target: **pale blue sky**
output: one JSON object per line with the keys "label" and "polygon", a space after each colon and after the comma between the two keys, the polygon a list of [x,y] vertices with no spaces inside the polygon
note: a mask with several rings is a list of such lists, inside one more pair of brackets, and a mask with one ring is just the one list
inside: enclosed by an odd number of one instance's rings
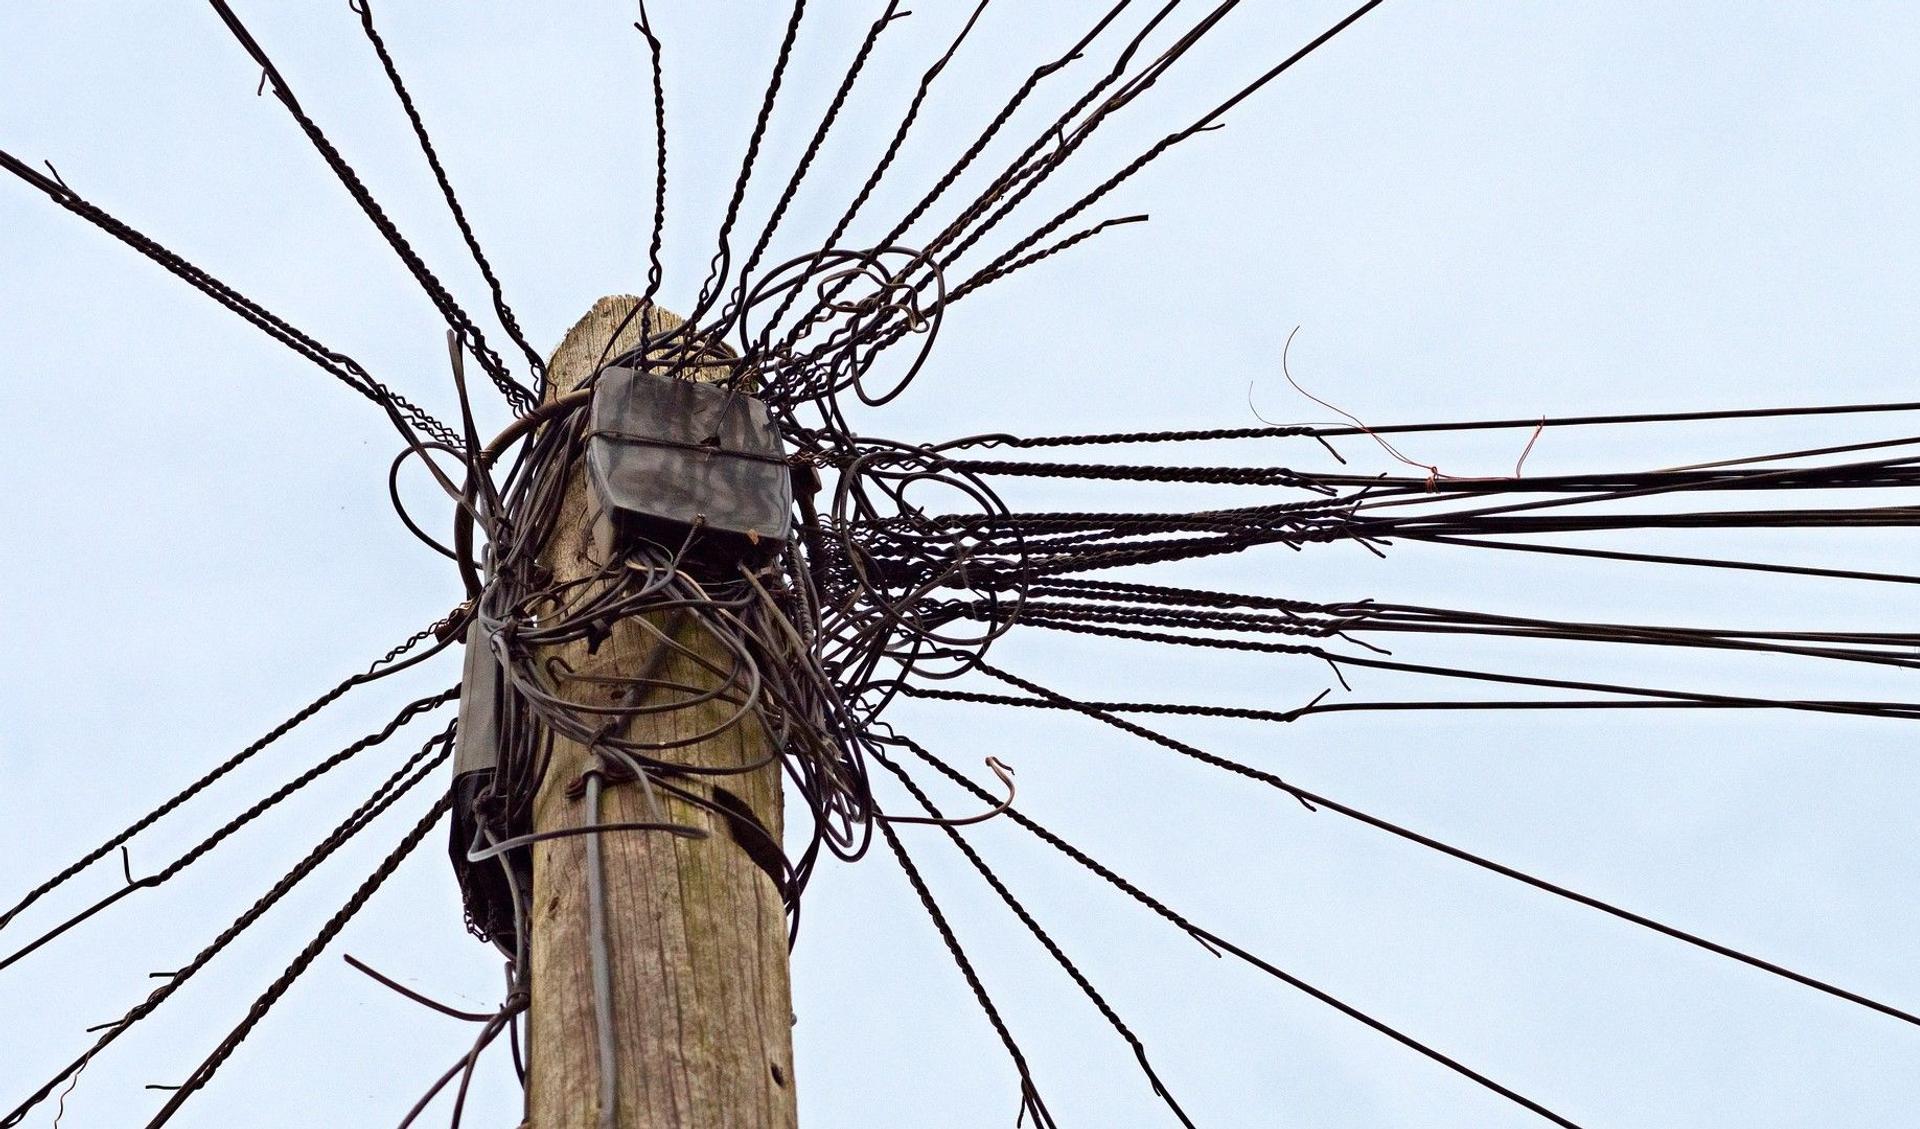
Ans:
{"label": "pale blue sky", "polygon": [[[861,428],[897,437],[1250,424],[1248,386],[1269,418],[1317,417],[1278,377],[1278,345],[1296,324],[1295,374],[1369,421],[1913,399],[1920,298],[1920,15],[1904,4],[1388,3],[1340,40],[1129,185],[1096,215],[1150,212],[1154,222],[1121,229],[957,307],[922,382]],[[455,603],[458,581],[398,527],[384,499],[392,432],[370,405],[22,186],[0,184],[1,610],[11,642],[0,664],[0,897],[4,902]],[[925,703],[900,706],[895,721],[952,760],[994,753],[1019,767],[1022,807],[1202,923],[1589,1126],[1880,1126],[1912,1123],[1920,1092],[1915,1029],[1485,876],[1078,720]],[[1197,722],[1168,729],[1444,838],[1905,1007],[1920,1005],[1911,746],[1889,721],[1703,714],[1681,717],[1321,716],[1281,729]],[[210,10],[191,4],[21,3],[0,9],[0,148],[55,163],[70,184],[445,414],[452,403],[436,316],[294,129]],[[375,10],[525,326],[546,347],[600,294],[640,288],[652,176],[639,42],[626,6],[381,3]],[[1522,1126],[1537,1120],[1273,981],[1207,953],[996,825],[975,839],[1136,1029],[1195,1122],[1209,1127]],[[795,959],[799,1094],[808,1127],[1010,1125],[1018,1100],[1007,1061],[891,861],[879,856],[817,875]],[[492,951],[465,936],[437,835],[185,1111],[181,1127],[391,1125],[471,1035],[344,968],[344,950],[437,997],[483,1007],[500,987]],[[1509,559],[1409,546],[1382,562],[1348,546],[1253,555],[1168,577],[1315,598],[1382,598],[1571,617],[1892,629],[1912,623],[1916,598],[1899,590]],[[421,725],[173,881],[0,976],[0,1098],[8,1108],[214,934],[430,730]],[[1061,1126],[1172,1125],[1108,1030],[933,832],[910,839],[1023,1045]],[[214,1042],[424,806],[424,795],[384,820],[157,1015],[91,1065],[68,1104],[67,1127],[140,1125]],[[785,5],[653,3],[667,46],[673,136],[667,305],[687,304],[743,145]],[[352,14],[331,3],[238,5],[310,108],[472,309],[485,303]],[[1034,63],[1068,44],[1096,4],[997,0],[941,87],[873,214],[891,219]],[[1008,641],[1005,664],[1085,694],[1294,706],[1324,688],[1325,670],[1275,659],[1218,661],[1053,638]],[[1063,201],[1342,14],[1323,2],[1254,4],[1060,177]],[[892,33],[787,230],[819,234],[964,4],[929,0]],[[1743,662],[1431,643],[1408,653],[1772,693],[1790,686],[1914,698],[1908,681]],[[1887,420],[1543,436],[1530,470],[1653,465],[1903,432]],[[154,867],[250,799],[439,684],[429,675],[343,704],[134,845],[135,873]],[[747,212],[761,215],[876,3],[815,0]],[[1638,542],[1910,570],[1916,539],[1883,533]],[[1503,474],[1519,441],[1503,435],[1420,445],[1451,471]],[[499,1051],[484,1067],[468,1124],[512,1125],[518,1094]],[[1233,459],[1322,466],[1317,447],[1270,445]],[[70,906],[119,882],[110,862],[75,883]],[[1032,507],[1099,496],[1044,486],[1016,492]],[[1379,675],[1356,696],[1409,690]]]}

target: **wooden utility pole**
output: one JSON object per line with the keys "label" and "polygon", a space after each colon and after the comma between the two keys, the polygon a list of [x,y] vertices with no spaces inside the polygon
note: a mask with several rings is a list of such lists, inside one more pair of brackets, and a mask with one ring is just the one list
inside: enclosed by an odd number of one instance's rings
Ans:
{"label": "wooden utility pole", "polygon": [[[591,969],[586,836],[567,836],[536,844],[530,933],[529,1129],[791,1129],[796,1122],[786,924],[779,892],[720,817],[660,793],[666,819],[707,829],[704,840],[633,831],[598,835],[605,862],[618,1116],[604,1121],[598,1095],[604,1065],[597,1045]],[[551,396],[566,393],[591,374],[600,358],[640,345],[641,321],[636,316],[607,352],[608,337],[639,303],[632,297],[604,297],[566,336],[550,362]],[[534,831],[579,827],[589,818],[576,784],[594,761],[587,747],[558,738],[534,807]],[[585,477],[576,474],[543,561],[560,584],[592,574],[592,533]],[[557,650],[579,674],[635,677],[658,660],[656,639],[629,622],[589,654],[584,643]],[[781,780],[778,760],[750,774],[678,779],[674,783],[710,796],[716,785],[738,796],[777,840],[781,830]],[[673,751],[675,761],[718,767],[752,762],[766,756],[766,735],[751,718],[712,739]],[[724,700],[639,717],[625,733],[640,740],[667,740],[708,730],[734,709]],[[603,823],[657,819],[638,784],[611,785],[601,799]],[[687,685],[712,686],[716,678],[697,664],[675,654],[653,676]],[[730,660],[697,628],[680,628],[679,642],[724,667]],[[654,333],[679,323],[675,316],[655,311]],[[594,682],[578,681],[576,695],[593,692]]]}

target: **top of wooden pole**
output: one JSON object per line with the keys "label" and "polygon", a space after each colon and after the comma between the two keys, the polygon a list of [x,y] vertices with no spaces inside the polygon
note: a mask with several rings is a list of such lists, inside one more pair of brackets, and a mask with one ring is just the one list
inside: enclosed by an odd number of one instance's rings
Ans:
{"label": "top of wooden pole", "polygon": [[611,357],[641,345],[643,330],[655,336],[685,324],[683,318],[656,305],[650,309],[645,319],[633,315],[609,347],[607,342],[617,328],[633,314],[642,299],[633,295],[608,295],[600,298],[567,332],[549,360],[549,400],[571,391],[595,371],[602,355]]}
{"label": "top of wooden pole", "polygon": [[[603,1122],[597,1098],[603,1067],[596,1045],[584,836],[572,835],[535,844],[531,926],[529,1129],[590,1129],[609,1124],[625,1129],[791,1129],[795,1122],[786,923],[780,889],[738,840],[730,819],[662,794],[665,818],[707,830],[704,840],[643,832],[607,833],[600,840],[605,865],[618,1118]],[[671,749],[668,760],[713,768],[766,762],[752,772],[678,776],[674,785],[715,799],[722,789],[778,842],[781,834],[781,768],[758,721],[750,717],[701,741]],[[684,320],[655,306],[643,326],[634,295],[603,296],[569,331],[549,363],[550,398],[572,391],[607,359],[640,345],[643,331],[661,334]],[[660,644],[635,621],[622,620],[594,651],[581,642],[553,649],[581,677],[566,693],[592,693],[593,676],[630,677],[659,660]],[[591,544],[591,508],[583,475],[574,475],[542,554],[560,584],[588,580],[601,570]],[[578,828],[590,815],[567,789],[593,762],[593,750],[557,737],[534,806],[535,831]],[[706,688],[732,660],[695,617],[670,615],[650,620],[713,665],[674,655],[655,674],[662,682]],[[725,700],[640,716],[626,728],[629,737],[670,742],[708,732],[734,709]],[[605,791],[600,816],[605,823],[657,819],[640,787],[620,784]]]}

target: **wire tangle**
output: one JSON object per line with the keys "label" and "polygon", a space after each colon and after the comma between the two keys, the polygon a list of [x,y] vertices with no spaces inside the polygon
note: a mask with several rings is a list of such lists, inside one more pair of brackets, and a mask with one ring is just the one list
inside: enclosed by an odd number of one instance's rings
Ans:
{"label": "wire tangle", "polygon": [[[1920,719],[1920,701],[1822,690],[1794,696],[1588,676],[1580,663],[1605,654],[1729,659],[1836,677],[1920,668],[1920,630],[1819,628],[1769,619],[1703,625],[1389,600],[1355,586],[1310,600],[1282,565],[1254,592],[1192,581],[1219,558],[1291,559],[1280,552],[1389,556],[1455,548],[1880,584],[1920,585],[1920,574],[1647,549],[1755,530],[1806,537],[1920,527],[1920,437],[1899,434],[1664,467],[1605,466],[1463,477],[1404,455],[1382,435],[1530,431],[1526,453],[1587,427],[1877,416],[1920,409],[1914,402],[1382,424],[1338,423],[1028,433],[1018,417],[957,438],[883,435],[884,409],[937,367],[935,345],[958,301],[1148,218],[1089,216],[1164,155],[1203,134],[1379,5],[1369,1],[1104,174],[1085,171],[1110,134],[1229,22],[1239,2],[1112,4],[982,109],[989,117],[917,184],[902,186],[908,140],[989,13],[990,0],[942,13],[928,49],[903,62],[900,0],[877,2],[789,167],[775,168],[768,137],[789,114],[807,4],[791,3],[685,319],[662,308],[669,158],[664,36],[639,4],[653,164],[643,290],[544,359],[516,317],[367,0],[350,3],[482,282],[519,376],[293,91],[267,51],[225,0],[209,1],[276,99],[445,324],[458,418],[444,423],[340,353],[21,159],[0,151],[0,169],[173,274],[378,407],[401,436],[386,482],[399,523],[449,564],[463,601],[18,897],[0,916],[1,931],[118,851],[124,880],[0,955],[0,973],[196,864],[342,766],[375,758],[398,731],[458,701],[459,711],[234,919],[2,1119],[4,1129],[69,1092],[95,1057],[161,1006],[346,844],[425,784],[433,802],[164,1102],[148,1126],[168,1123],[215,1075],[443,820],[470,932],[500,951],[504,986],[493,1010],[453,1009],[347,957],[374,982],[473,1027],[398,1124],[413,1125],[446,1093],[457,1128],[483,1052],[504,1039],[523,1083],[522,1015],[541,1015],[531,967],[536,858],[580,861],[601,1126],[618,1125],[618,982],[627,953],[610,923],[616,842],[737,852],[771,884],[767,918],[797,940],[804,894],[823,858],[856,862],[881,840],[1013,1067],[1020,1121],[1055,1126],[1020,1041],[913,852],[935,828],[1132,1055],[1150,1093],[1180,1125],[1193,1125],[1136,1031],[987,856],[988,837],[1014,826],[1218,957],[1228,955],[1554,1125],[1576,1122],[1482,1071],[1189,919],[1036,820],[1049,785],[1027,783],[1016,806],[1009,765],[986,757],[1002,797],[895,729],[951,709],[1069,714],[1288,800],[1289,818],[1340,819],[1911,1026],[1914,1012],[1487,857],[1139,720],[1193,718],[1277,724],[1390,711],[1771,710],[1883,720]],[[131,845],[357,688],[428,666],[449,652],[464,656],[460,683],[416,696],[370,733],[297,769],[138,879]],[[1306,670],[1308,691],[1246,702],[1150,700],[1070,689],[1106,671],[1018,674],[1024,639],[1047,638],[1121,661],[1179,653]],[[868,142],[824,233],[787,234],[832,145]],[[847,141],[843,111],[876,70],[919,76],[889,117]],[[1530,647],[1534,659],[1455,666],[1443,646],[1460,639]],[[613,500],[620,465],[652,469],[644,511]],[[1395,464],[1367,474],[1331,443],[1370,438]],[[694,406],[682,431],[630,408],[644,396]],[[431,479],[445,523],[403,497],[402,472]],[[936,777],[971,799],[953,818],[926,784]],[[725,520],[746,498],[771,507],[739,529]],[[1044,216],[1034,204],[1073,175],[1084,179]],[[771,202],[754,227],[757,176]],[[786,783],[785,812],[760,803]],[[488,439],[489,411],[511,421]]]}

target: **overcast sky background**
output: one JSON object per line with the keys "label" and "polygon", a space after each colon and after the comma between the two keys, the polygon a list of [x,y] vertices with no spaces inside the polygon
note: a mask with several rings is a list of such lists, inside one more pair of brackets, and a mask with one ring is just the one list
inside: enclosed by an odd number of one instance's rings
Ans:
{"label": "overcast sky background", "polygon": [[[919,385],[860,429],[899,438],[1251,424],[1324,418],[1279,379],[1280,342],[1299,324],[1293,370],[1308,387],[1372,421],[1914,399],[1920,293],[1920,15],[1908,4],[1392,3],[1091,212],[1152,214],[958,306]],[[395,437],[374,408],[103,235],[12,181],[0,186],[0,617],[0,903],[30,886],[457,602],[458,579],[392,519],[383,484]],[[1920,1099],[1920,1031],[1494,878],[1078,719],[908,702],[893,720],[957,763],[995,754],[1018,766],[1022,808],[1204,925],[1588,1126],[1906,1124]],[[1168,730],[1442,838],[1909,1009],[1920,1004],[1911,743],[1887,720],[1650,711],[1637,716],[1331,715],[1280,727],[1193,721]],[[66,2],[0,8],[0,147],[57,165],[68,183],[450,418],[453,408],[437,316],[287,119],[211,10],[191,4]],[[627,6],[381,3],[375,9],[524,325],[547,348],[598,295],[641,289],[652,174],[642,46]],[[971,835],[1134,1027],[1194,1121],[1204,1126],[1527,1126],[1537,1119],[1278,983],[1206,951],[1003,824]],[[958,1127],[1012,1124],[1018,1094],[1006,1059],[893,863],[880,855],[817,874],[794,960],[802,1124]],[[472,1035],[346,969],[342,950],[455,1005],[490,1008],[501,986],[494,952],[466,936],[437,832],[174,1123],[183,1127],[391,1125]],[[1382,561],[1347,545],[1172,569],[1157,578],[1321,599],[1383,599],[1572,618],[1890,630],[1912,624],[1916,597],[1898,588],[1403,547]],[[420,724],[293,800],[205,861],[0,975],[0,1104],[9,1108],[209,940],[437,725]],[[934,831],[908,836],[1065,1126],[1170,1124],[1120,1042]],[[67,1127],[140,1125],[207,1051],[428,803],[406,800],[85,1074],[67,1105]],[[657,3],[671,110],[668,306],[696,290],[785,15],[780,3]],[[238,5],[300,96],[472,311],[486,304],[374,59],[344,3]],[[878,236],[1038,63],[1065,49],[1097,5],[998,0],[933,94],[915,138],[850,242]],[[1083,695],[1295,706],[1327,687],[1319,664],[1053,638],[1008,640],[1003,664]],[[1062,203],[1339,18],[1338,5],[1253,3],[1056,178]],[[1908,679],[1775,663],[1439,641],[1402,646],[1402,656],[1714,689],[1914,698]],[[824,232],[967,4],[927,0],[888,35],[776,248],[796,253]],[[458,674],[453,661],[349,698],[133,845],[134,873],[150,872],[250,800]],[[1542,436],[1528,471],[1651,467],[1911,431],[1901,416]],[[753,232],[878,4],[816,0],[745,212]],[[1894,533],[1638,538],[1632,546],[1910,570],[1916,539]],[[1166,489],[1152,496],[1036,484],[1010,491],[1016,508],[1236,503],[1253,492]],[[1508,474],[1524,434],[1418,441],[1418,456],[1459,474]],[[519,1096],[502,1049],[484,1062],[467,1124],[513,1125]],[[107,861],[6,931],[4,949],[120,882]],[[1021,142],[1109,56],[1063,75],[1008,134]],[[1324,467],[1315,445],[1267,443],[1220,458]],[[1369,675],[1352,698],[1473,694]],[[1356,466],[1390,470],[1382,453],[1346,443]]]}

